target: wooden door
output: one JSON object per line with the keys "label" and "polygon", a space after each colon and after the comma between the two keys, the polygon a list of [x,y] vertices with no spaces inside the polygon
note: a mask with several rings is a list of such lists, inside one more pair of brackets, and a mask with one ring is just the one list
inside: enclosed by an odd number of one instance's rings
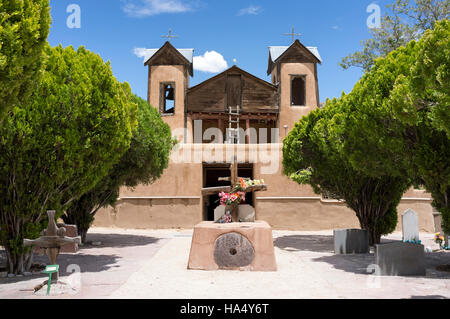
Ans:
{"label": "wooden door", "polygon": [[227,107],[231,107],[242,106],[241,99],[242,101],[242,81],[240,73],[235,75],[231,74],[230,73],[227,77]]}

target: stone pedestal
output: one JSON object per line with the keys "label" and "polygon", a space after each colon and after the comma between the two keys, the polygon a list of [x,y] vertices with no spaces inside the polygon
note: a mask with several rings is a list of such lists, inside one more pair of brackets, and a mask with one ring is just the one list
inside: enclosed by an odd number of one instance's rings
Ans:
{"label": "stone pedestal", "polygon": [[271,227],[265,221],[258,221],[254,223],[240,223],[218,224],[211,222],[203,222],[195,226],[192,241],[188,265],[188,269],[213,271],[221,269],[230,270],[257,271],[277,271]]}
{"label": "stone pedestal", "polygon": [[369,238],[367,230],[355,229],[344,229],[342,230],[334,230],[334,238],[335,254],[366,254],[370,252]]}
{"label": "stone pedestal", "polygon": [[398,242],[394,243],[382,244],[376,245],[375,262],[380,267],[378,275],[387,276],[422,276],[426,275],[424,251],[424,246],[422,245]]}

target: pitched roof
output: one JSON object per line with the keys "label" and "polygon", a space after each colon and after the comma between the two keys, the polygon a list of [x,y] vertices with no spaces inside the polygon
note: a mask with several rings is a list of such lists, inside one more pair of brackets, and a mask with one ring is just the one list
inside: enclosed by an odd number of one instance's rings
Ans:
{"label": "pitched roof", "polygon": [[267,74],[269,75],[273,69],[274,65],[283,58],[287,51],[290,51],[290,49],[296,47],[306,52],[306,54],[310,56],[313,61],[317,63],[322,63],[322,59],[320,55],[317,47],[307,47],[302,44],[298,39],[290,46],[269,46],[269,65]]}
{"label": "pitched roof", "polygon": [[151,64],[153,59],[154,59],[165,50],[170,49],[168,50],[173,50],[174,52],[178,52],[178,56],[189,66],[189,71],[192,77],[193,75],[193,61],[194,49],[177,49],[170,44],[171,43],[167,41],[161,48],[157,49],[147,49],[146,51],[148,59],[147,60],[143,65],[147,65]]}
{"label": "pitched roof", "polygon": [[[290,47],[288,46],[270,46],[269,49],[270,56],[272,60],[272,62],[274,62]],[[307,46],[309,47],[305,47],[321,62],[322,62],[322,59],[320,55],[317,47],[313,47]]]}
{"label": "pitched roof", "polygon": [[273,89],[276,90],[277,88],[278,87],[252,74],[245,71],[235,65],[233,65],[233,66],[226,70],[192,87],[188,88],[189,93],[190,92],[199,88],[210,82],[223,76],[234,71],[238,73],[240,73],[249,77],[264,85],[268,86]]}
{"label": "pitched roof", "polygon": [[[177,51],[181,53],[190,63],[193,63],[193,59],[194,49],[177,49]],[[152,58],[152,56],[160,49],[147,49],[146,51],[148,60],[145,63]]]}

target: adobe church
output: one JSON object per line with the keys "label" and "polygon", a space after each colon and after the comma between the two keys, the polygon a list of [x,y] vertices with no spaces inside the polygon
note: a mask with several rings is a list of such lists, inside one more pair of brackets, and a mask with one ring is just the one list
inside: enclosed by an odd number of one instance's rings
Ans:
{"label": "adobe church", "polygon": [[[360,228],[354,212],[347,208],[344,203],[317,195],[309,186],[297,184],[282,174],[282,141],[300,118],[319,107],[318,65],[323,63],[317,47],[307,47],[297,40],[289,46],[269,46],[267,75],[272,79],[268,82],[235,66],[193,87],[189,85],[190,77],[194,76],[193,49],[177,49],[168,41],[159,49],[150,50],[150,58],[144,63],[148,70],[148,100],[150,105],[158,109],[164,121],[169,124],[179,143],[174,150],[168,167],[161,178],[152,185],[138,187],[133,190],[126,188],[121,189],[120,198],[115,207],[103,208],[96,216],[94,226],[147,229],[170,228],[190,228],[202,221],[214,220],[214,210],[219,204],[217,195],[203,195],[201,188],[230,185],[223,177],[230,177],[230,166],[237,155],[238,175],[256,180],[263,179],[268,188],[265,192],[248,193],[245,202],[255,207],[257,220],[266,220],[274,229],[293,230],[324,230],[340,228]],[[411,207],[419,214],[420,231],[434,232],[431,197],[422,190],[411,189],[404,196],[398,209],[400,218],[402,212]]]}

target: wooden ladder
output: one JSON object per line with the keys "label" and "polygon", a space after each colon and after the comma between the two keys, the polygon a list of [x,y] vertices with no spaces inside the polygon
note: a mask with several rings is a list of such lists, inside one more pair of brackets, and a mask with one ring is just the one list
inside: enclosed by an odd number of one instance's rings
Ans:
{"label": "wooden ladder", "polygon": [[[239,144],[240,142],[240,136],[239,132],[240,128],[240,107],[239,105],[235,107],[229,106],[229,126],[228,130],[227,143],[232,144]],[[233,127],[233,124],[235,124],[235,127]]]}

